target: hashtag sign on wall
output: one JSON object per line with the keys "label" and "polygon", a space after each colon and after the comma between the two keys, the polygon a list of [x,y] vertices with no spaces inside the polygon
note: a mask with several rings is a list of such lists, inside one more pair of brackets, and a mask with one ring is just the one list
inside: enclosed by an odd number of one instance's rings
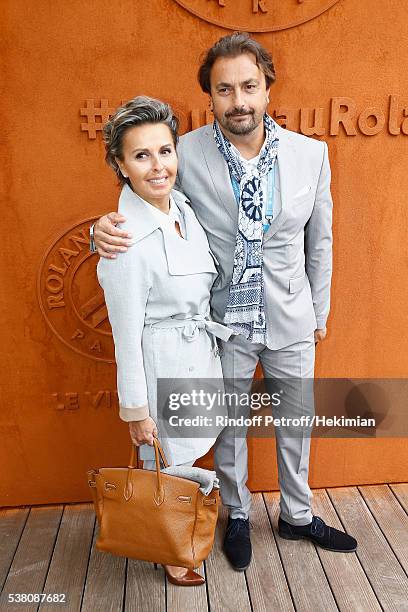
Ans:
{"label": "hashtag sign on wall", "polygon": [[88,139],[96,139],[97,135],[97,132],[102,131],[104,124],[114,112],[115,109],[109,107],[107,99],[100,99],[100,106],[95,106],[95,100],[91,99],[87,99],[85,105],[85,107],[80,109],[80,115],[86,117],[86,122],[81,122],[81,130],[88,132]]}

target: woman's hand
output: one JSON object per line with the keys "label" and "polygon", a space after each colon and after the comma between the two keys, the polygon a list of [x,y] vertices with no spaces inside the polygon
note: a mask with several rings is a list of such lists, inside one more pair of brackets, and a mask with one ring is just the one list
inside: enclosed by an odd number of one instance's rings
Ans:
{"label": "woman's hand", "polygon": [[129,422],[129,430],[132,441],[136,446],[147,444],[153,447],[153,437],[157,437],[157,428],[155,422],[150,416],[140,421],[133,421]]}

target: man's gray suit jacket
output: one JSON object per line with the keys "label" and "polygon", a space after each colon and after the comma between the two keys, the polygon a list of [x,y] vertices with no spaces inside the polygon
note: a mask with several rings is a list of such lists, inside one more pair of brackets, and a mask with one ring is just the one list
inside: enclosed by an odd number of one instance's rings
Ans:
{"label": "man's gray suit jacket", "polygon": [[[264,262],[265,310],[266,315],[268,348],[276,350],[304,339],[316,329],[325,327],[330,307],[330,291],[332,267],[332,200],[330,190],[330,168],[326,143],[315,140],[277,126],[278,144],[278,189],[275,193],[275,200],[280,197],[280,206],[274,205],[278,212],[265,235],[263,248]],[[215,320],[222,322],[225,312],[232,273],[238,218],[238,207],[233,191],[227,165],[214,140],[212,126],[208,125],[183,135],[178,145],[179,167],[176,187],[186,194],[199,221],[206,231],[210,247],[218,262],[219,275],[212,289],[212,313]]]}

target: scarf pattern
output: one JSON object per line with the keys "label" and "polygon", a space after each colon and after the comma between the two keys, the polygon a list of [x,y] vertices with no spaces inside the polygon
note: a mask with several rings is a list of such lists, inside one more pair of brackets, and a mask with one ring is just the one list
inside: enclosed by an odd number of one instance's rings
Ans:
{"label": "scarf pattern", "polygon": [[277,157],[278,141],[276,125],[268,115],[264,114],[264,122],[266,139],[256,170],[247,173],[239,157],[233,150],[230,142],[223,134],[216,120],[213,125],[214,138],[220,152],[226,161],[231,177],[239,184],[238,223],[235,247],[233,270],[224,322],[236,334],[244,335],[250,342],[266,344],[266,324],[264,304],[263,257],[263,226],[262,211],[267,195],[262,192],[261,179],[272,170]]}

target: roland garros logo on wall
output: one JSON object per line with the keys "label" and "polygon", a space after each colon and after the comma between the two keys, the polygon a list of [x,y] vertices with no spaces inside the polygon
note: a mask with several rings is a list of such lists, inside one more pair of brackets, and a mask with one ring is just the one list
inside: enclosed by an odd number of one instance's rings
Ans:
{"label": "roland garros logo on wall", "polygon": [[255,32],[269,32],[287,29],[300,25],[317,17],[335,5],[340,0],[202,0],[174,0],[180,5],[196,16],[208,22],[228,29]]}
{"label": "roland garros logo on wall", "polygon": [[75,225],[56,238],[43,257],[38,274],[37,293],[40,307],[49,327],[62,342],[77,353],[103,362],[114,362],[114,346],[103,292],[97,281],[96,268],[98,257],[89,251],[89,227],[96,219],[88,219]]}

